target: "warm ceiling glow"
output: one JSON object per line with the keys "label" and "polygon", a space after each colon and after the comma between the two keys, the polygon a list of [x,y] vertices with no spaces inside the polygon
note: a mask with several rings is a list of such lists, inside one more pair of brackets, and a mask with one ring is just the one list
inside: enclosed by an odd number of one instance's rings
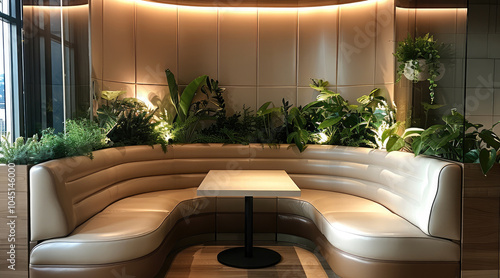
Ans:
{"label": "warm ceiling glow", "polygon": [[330,8],[334,8],[346,6],[366,5],[367,4],[379,2],[384,2],[387,0],[363,0],[358,2],[352,3],[331,5],[308,7],[214,7],[191,6],[183,5],[179,5],[164,3],[154,2],[146,0],[129,0],[134,1],[139,4],[145,5],[149,5],[159,7],[163,7],[182,8],[198,10],[214,10],[221,9],[219,10],[239,11],[246,10],[250,11],[261,10],[271,10],[275,11],[284,10],[309,10]]}

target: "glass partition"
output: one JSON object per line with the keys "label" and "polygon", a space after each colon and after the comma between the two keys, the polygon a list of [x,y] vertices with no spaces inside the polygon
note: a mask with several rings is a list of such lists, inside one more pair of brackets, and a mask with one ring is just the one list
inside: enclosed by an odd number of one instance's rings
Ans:
{"label": "glass partition", "polygon": [[396,87],[396,94],[399,98],[399,108],[404,107],[403,111],[408,114],[400,116],[400,120],[406,120],[406,126],[426,128],[441,121],[442,116],[450,113],[451,109],[456,109],[459,113],[464,114],[465,58],[467,8],[428,8],[424,7],[414,8],[396,7],[396,40],[401,43],[408,35],[413,38],[418,37],[423,38],[427,33],[437,42],[440,58],[439,76],[435,79],[434,99],[431,106],[430,85],[428,80],[413,82],[403,76]]}
{"label": "glass partition", "polygon": [[[411,76],[407,77],[408,73],[412,71],[412,66],[408,64],[404,66],[404,73],[395,87],[395,101],[398,108],[398,120],[405,122],[406,128],[412,127],[426,129],[437,124],[444,124],[443,117],[456,113],[467,115],[466,100],[467,28],[467,7],[465,2],[456,1],[454,6],[449,4],[445,5],[439,5],[439,1],[433,3],[429,1],[396,1],[396,42],[401,42],[410,37],[414,42],[418,40],[433,40],[439,55],[435,68],[437,73],[431,78],[432,74],[429,70],[429,58],[422,62],[428,69],[422,68],[424,77],[417,80],[408,80]],[[451,157],[434,152],[428,154],[442,156],[454,160],[458,158],[463,159],[463,154],[456,154]],[[435,87],[431,90],[432,82],[435,82]]]}
{"label": "glass partition", "polygon": [[[471,122],[481,124],[488,129],[492,127],[492,125],[500,120],[500,9],[499,1],[481,2],[477,3],[469,0],[468,11],[469,9],[467,43],[467,74],[465,96],[465,111],[466,119]],[[498,134],[500,134],[500,124],[493,129]]]}
{"label": "glass partition", "polygon": [[25,37],[24,41],[26,101],[26,130],[28,135],[34,134],[45,128],[52,127],[58,132],[64,130],[65,119],[83,117],[88,117],[90,102],[89,38],[89,8],[88,1],[59,1],[30,1],[23,5]]}

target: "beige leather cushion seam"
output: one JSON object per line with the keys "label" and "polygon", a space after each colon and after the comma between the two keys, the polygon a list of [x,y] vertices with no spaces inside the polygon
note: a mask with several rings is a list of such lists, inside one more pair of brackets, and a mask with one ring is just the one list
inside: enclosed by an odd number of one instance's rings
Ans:
{"label": "beige leather cushion seam", "polygon": [[[249,158],[233,157],[227,157],[219,158],[215,157],[213,158],[199,157],[179,158],[175,158],[171,157],[173,158],[160,159],[144,160],[140,160],[124,162],[120,163],[121,162],[114,163],[106,167],[96,168],[84,175],[80,175],[77,171],[73,177],[67,177],[65,183],[71,183],[90,176],[94,174],[102,171],[111,170],[111,169],[132,164],[139,164],[138,167],[142,163],[160,162],[171,161],[175,162],[176,161],[183,162],[181,161],[191,162],[189,161],[203,160],[226,161],[233,159],[236,160],[242,160],[242,159],[246,160]],[[149,176],[151,175],[145,175],[143,176],[137,176],[137,178]],[[175,174],[184,174],[182,173],[176,172]],[[190,175],[193,172],[189,172]],[[202,172],[205,173],[207,172]]]}
{"label": "beige leather cushion seam", "polygon": [[[81,191],[78,193],[73,193],[76,197],[72,201],[73,205],[80,203],[86,199],[103,192],[112,187],[128,181],[132,181],[143,178],[188,175],[206,174],[209,171],[195,171],[191,172],[177,171],[168,172],[170,171],[160,172],[162,170],[154,171],[149,173],[141,174],[144,171],[138,171],[132,175],[126,174],[130,177],[124,178],[115,173],[125,171],[119,167],[122,166],[128,166],[128,168],[133,168],[129,166],[139,169],[146,164],[151,164],[151,161],[137,161],[135,162],[130,162],[118,164],[104,169],[97,169],[93,172],[75,179],[67,179],[65,182],[65,187],[70,188],[73,186],[82,187],[86,179],[104,172],[104,173],[109,170],[114,177],[116,175],[117,180],[109,181],[94,190]],[[168,163],[167,162],[174,163],[179,159],[166,159],[164,160],[151,160],[160,163]],[[228,160],[224,158],[209,159],[212,161],[224,162]],[[196,159],[181,159],[182,161],[189,162],[197,162]],[[167,164],[164,168],[168,168]]]}
{"label": "beige leather cushion seam", "polygon": [[[164,175],[151,175],[139,177],[131,179],[125,179],[109,185],[103,188],[88,195],[84,198],[73,202],[73,205],[76,205],[88,199],[105,191],[110,189],[110,188],[118,186],[123,183],[131,181],[135,181],[146,178],[155,177],[159,177],[178,176],[185,175],[187,174],[168,174]],[[193,175],[206,174],[207,173],[194,173],[191,175]],[[158,191],[163,191],[161,190],[155,190]],[[189,176],[192,173],[188,174]],[[149,192],[153,192],[155,191],[151,191]],[[118,201],[117,199],[115,202]],[[141,193],[140,193],[138,194],[143,194]]]}
{"label": "beige leather cushion seam", "polygon": [[90,176],[98,172],[109,170],[113,168],[118,167],[124,165],[140,163],[146,163],[155,161],[159,162],[171,159],[173,158],[169,158],[167,159],[160,159],[142,160],[138,160],[125,162],[121,162],[117,161],[116,163],[111,164],[106,167],[96,168],[84,175],[77,175],[80,173],[75,173],[77,174],[72,177],[67,177],[66,182],[67,183],[71,183]]}

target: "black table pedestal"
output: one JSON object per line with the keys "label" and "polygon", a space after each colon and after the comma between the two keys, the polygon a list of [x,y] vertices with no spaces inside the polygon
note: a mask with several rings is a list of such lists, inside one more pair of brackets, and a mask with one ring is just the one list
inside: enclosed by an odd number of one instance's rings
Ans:
{"label": "black table pedestal", "polygon": [[219,262],[225,265],[238,268],[250,269],[261,268],[272,266],[280,262],[281,260],[281,255],[275,251],[265,248],[253,247],[253,196],[245,196],[245,247],[238,247],[225,250],[219,253],[217,257]]}

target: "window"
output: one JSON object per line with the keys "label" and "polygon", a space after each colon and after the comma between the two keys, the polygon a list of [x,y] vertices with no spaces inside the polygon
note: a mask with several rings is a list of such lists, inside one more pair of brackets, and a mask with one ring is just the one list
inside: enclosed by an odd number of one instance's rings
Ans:
{"label": "window", "polygon": [[89,117],[90,98],[89,33],[89,7],[88,0],[70,1],[57,0],[52,1],[32,0],[30,5],[24,4],[23,9],[23,25],[24,31],[23,52],[24,62],[25,124],[24,129],[27,136],[38,134],[46,128],[52,128],[57,132],[63,132],[65,119],[82,118]]}
{"label": "window", "polygon": [[22,135],[20,126],[22,111],[19,99],[22,91],[22,77],[20,69],[21,61],[20,53],[21,45],[21,20],[20,1],[10,0],[0,0],[0,37],[2,40],[0,44],[0,134],[3,136],[9,134],[11,139]]}

